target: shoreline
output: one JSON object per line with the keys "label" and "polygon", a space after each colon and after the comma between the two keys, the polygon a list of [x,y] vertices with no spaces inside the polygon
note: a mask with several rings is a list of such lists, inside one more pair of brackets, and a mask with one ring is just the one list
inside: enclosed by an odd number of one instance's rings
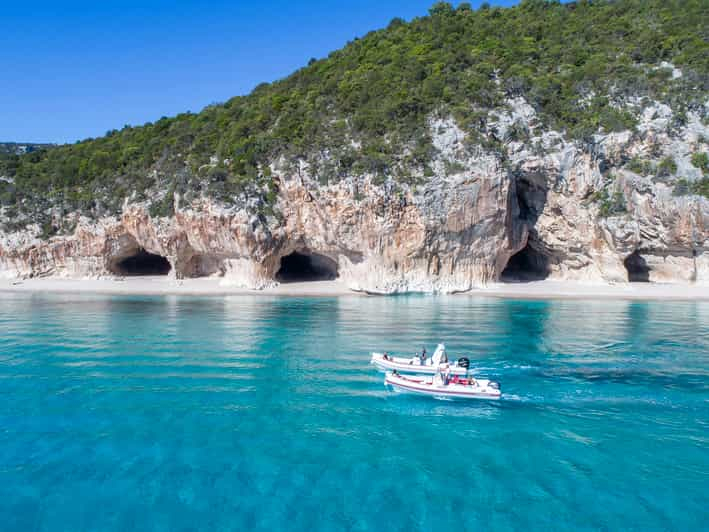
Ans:
{"label": "shoreline", "polygon": [[349,290],[342,281],[323,281],[299,283],[286,283],[270,288],[260,290],[229,286],[220,284],[220,279],[206,278],[177,280],[159,276],[145,276],[121,279],[87,279],[83,280],[59,278],[47,278],[20,280],[0,280],[0,292],[21,292],[34,293],[38,292],[113,295],[149,295],[226,296],[242,296],[246,295],[323,297],[349,295],[365,295]]}
{"label": "shoreline", "polygon": [[[330,297],[342,296],[376,297],[376,295],[350,290],[343,281],[323,281],[287,283],[261,290],[255,290],[221,285],[219,279],[211,278],[178,280],[152,276],[120,280],[110,279],[90,279],[84,280],[57,278],[45,278],[22,280],[0,280],[0,292],[27,293],[52,293],[119,295],[251,296]],[[709,301],[709,285],[629,283],[617,284],[545,280],[525,283],[493,283],[488,286],[453,295],[457,297],[488,297],[508,299],[619,299],[685,301]]]}
{"label": "shoreline", "polygon": [[477,289],[465,293],[470,296],[486,296],[509,299],[547,299],[590,300],[649,300],[672,301],[709,301],[709,285],[698,285],[686,283],[596,283],[576,281],[566,281],[544,280],[530,282],[492,283],[486,287]]}

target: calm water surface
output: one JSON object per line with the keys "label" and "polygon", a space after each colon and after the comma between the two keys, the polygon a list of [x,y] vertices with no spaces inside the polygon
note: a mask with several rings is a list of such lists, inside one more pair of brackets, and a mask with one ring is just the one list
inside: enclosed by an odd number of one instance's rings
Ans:
{"label": "calm water surface", "polygon": [[[709,303],[602,301],[517,301],[455,297],[225,298],[50,296],[0,293],[0,528],[5,531],[50,530],[478,530],[569,529],[706,530],[709,522]],[[389,393],[367,361],[369,350],[381,349],[408,354],[426,344],[430,352],[438,340],[445,340],[452,355],[468,355],[480,374],[501,381],[504,397],[498,404],[449,402]]]}

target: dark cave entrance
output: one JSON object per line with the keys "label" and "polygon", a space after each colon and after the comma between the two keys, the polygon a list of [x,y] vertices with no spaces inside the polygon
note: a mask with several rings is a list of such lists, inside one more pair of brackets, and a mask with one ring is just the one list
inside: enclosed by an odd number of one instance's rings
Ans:
{"label": "dark cave entrance", "polygon": [[540,239],[535,226],[546,205],[548,189],[547,177],[543,173],[535,172],[521,172],[515,175],[514,186],[510,188],[510,193],[514,195],[509,200],[516,200],[517,213],[511,212],[518,217],[514,226],[515,230],[512,239],[518,242],[524,235],[523,230],[528,231],[526,245],[509,259],[500,275],[500,280],[504,282],[513,283],[540,281],[548,278],[551,273],[551,265],[553,257],[552,250]]}
{"label": "dark cave entrance", "polygon": [[520,251],[511,257],[501,275],[502,282],[527,282],[544,280],[549,276],[550,272],[549,256],[537,248],[537,244],[530,238],[526,246]]}
{"label": "dark cave entrance", "polygon": [[168,260],[163,256],[150,253],[141,248],[138,252],[116,263],[111,269],[115,274],[125,276],[147,276],[166,275],[171,271],[171,266]]}
{"label": "dark cave entrance", "polygon": [[276,275],[276,280],[282,283],[299,282],[307,282],[333,280],[338,277],[337,263],[333,260],[325,256],[315,253],[304,251],[296,251],[281,258],[280,267]]}
{"label": "dark cave entrance", "polygon": [[649,276],[651,269],[638,250],[636,250],[624,260],[624,265],[627,271],[629,282],[650,282],[650,278]]}

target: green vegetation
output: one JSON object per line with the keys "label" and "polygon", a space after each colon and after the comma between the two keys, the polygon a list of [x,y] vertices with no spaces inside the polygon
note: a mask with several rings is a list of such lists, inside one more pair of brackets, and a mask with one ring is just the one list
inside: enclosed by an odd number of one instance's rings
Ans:
{"label": "green vegetation", "polygon": [[665,178],[669,177],[673,175],[677,172],[677,165],[673,157],[668,156],[661,160],[656,169],[656,174],[658,178]]}
{"label": "green vegetation", "polygon": [[[468,5],[435,4],[428,15],[410,22],[394,19],[386,29],[374,32],[272,84],[261,84],[252,93],[200,111],[107,133],[104,137],[22,155],[0,154],[0,173],[14,182],[0,181],[0,203],[43,224],[50,205],[97,215],[117,212],[126,196],[145,199],[162,190],[150,208],[155,216],[172,213],[172,191],[187,196],[205,194],[230,204],[247,195],[262,197],[262,213],[269,213],[275,187],[267,165],[281,155],[287,160],[306,159],[324,184],[349,175],[373,174],[380,183],[389,177],[412,183],[412,169],[428,177],[434,151],[426,123],[432,113],[454,116],[473,139],[493,150],[497,147],[485,130],[487,111],[504,104],[504,97],[522,95],[534,106],[545,125],[564,131],[572,138],[587,139],[598,130],[615,131],[633,127],[635,118],[611,103],[632,95],[662,100],[682,110],[699,104],[709,89],[709,4],[704,0],[585,0],[570,4],[541,0],[525,0],[518,7],[473,9]],[[667,60],[683,70],[683,76],[673,81],[670,70],[658,65]],[[523,124],[510,130],[511,138],[526,139],[529,133]]]}
{"label": "green vegetation", "polygon": [[685,179],[680,179],[676,184],[672,193],[677,196],[688,195],[698,195],[709,199],[709,177],[706,176],[701,179],[691,182]]}
{"label": "green vegetation", "polygon": [[647,176],[652,174],[654,170],[653,166],[651,162],[637,157],[635,157],[629,161],[627,165],[627,169],[641,176]]}
{"label": "green vegetation", "polygon": [[691,160],[692,164],[703,172],[705,173],[709,173],[709,155],[705,152],[696,152],[692,154]]}
{"label": "green vegetation", "polygon": [[619,215],[627,213],[627,206],[624,194],[620,190],[610,193],[608,189],[604,188],[603,190],[597,191],[591,196],[591,200],[599,203],[599,211],[598,216],[602,218]]}

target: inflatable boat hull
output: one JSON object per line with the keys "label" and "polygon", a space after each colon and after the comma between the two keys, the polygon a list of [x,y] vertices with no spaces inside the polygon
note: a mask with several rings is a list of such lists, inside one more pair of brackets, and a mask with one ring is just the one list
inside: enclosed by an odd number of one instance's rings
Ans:
{"label": "inflatable boat hull", "polygon": [[456,399],[478,399],[495,400],[500,399],[501,393],[498,384],[488,380],[480,379],[461,379],[451,378],[448,384],[435,383],[433,377],[409,377],[390,372],[385,374],[385,384],[400,392],[443,398]]}
{"label": "inflatable boat hull", "polygon": [[[434,375],[440,366],[435,366],[429,363],[431,359],[427,359],[428,364],[421,364],[419,360],[415,357],[409,358],[395,357],[388,355],[385,359],[383,353],[372,353],[371,364],[375,365],[379,370],[384,372],[396,370],[400,373],[415,374]],[[460,367],[454,364],[449,364],[448,368],[451,375],[465,376],[468,372],[468,368]],[[441,365],[442,370],[446,365]]]}

